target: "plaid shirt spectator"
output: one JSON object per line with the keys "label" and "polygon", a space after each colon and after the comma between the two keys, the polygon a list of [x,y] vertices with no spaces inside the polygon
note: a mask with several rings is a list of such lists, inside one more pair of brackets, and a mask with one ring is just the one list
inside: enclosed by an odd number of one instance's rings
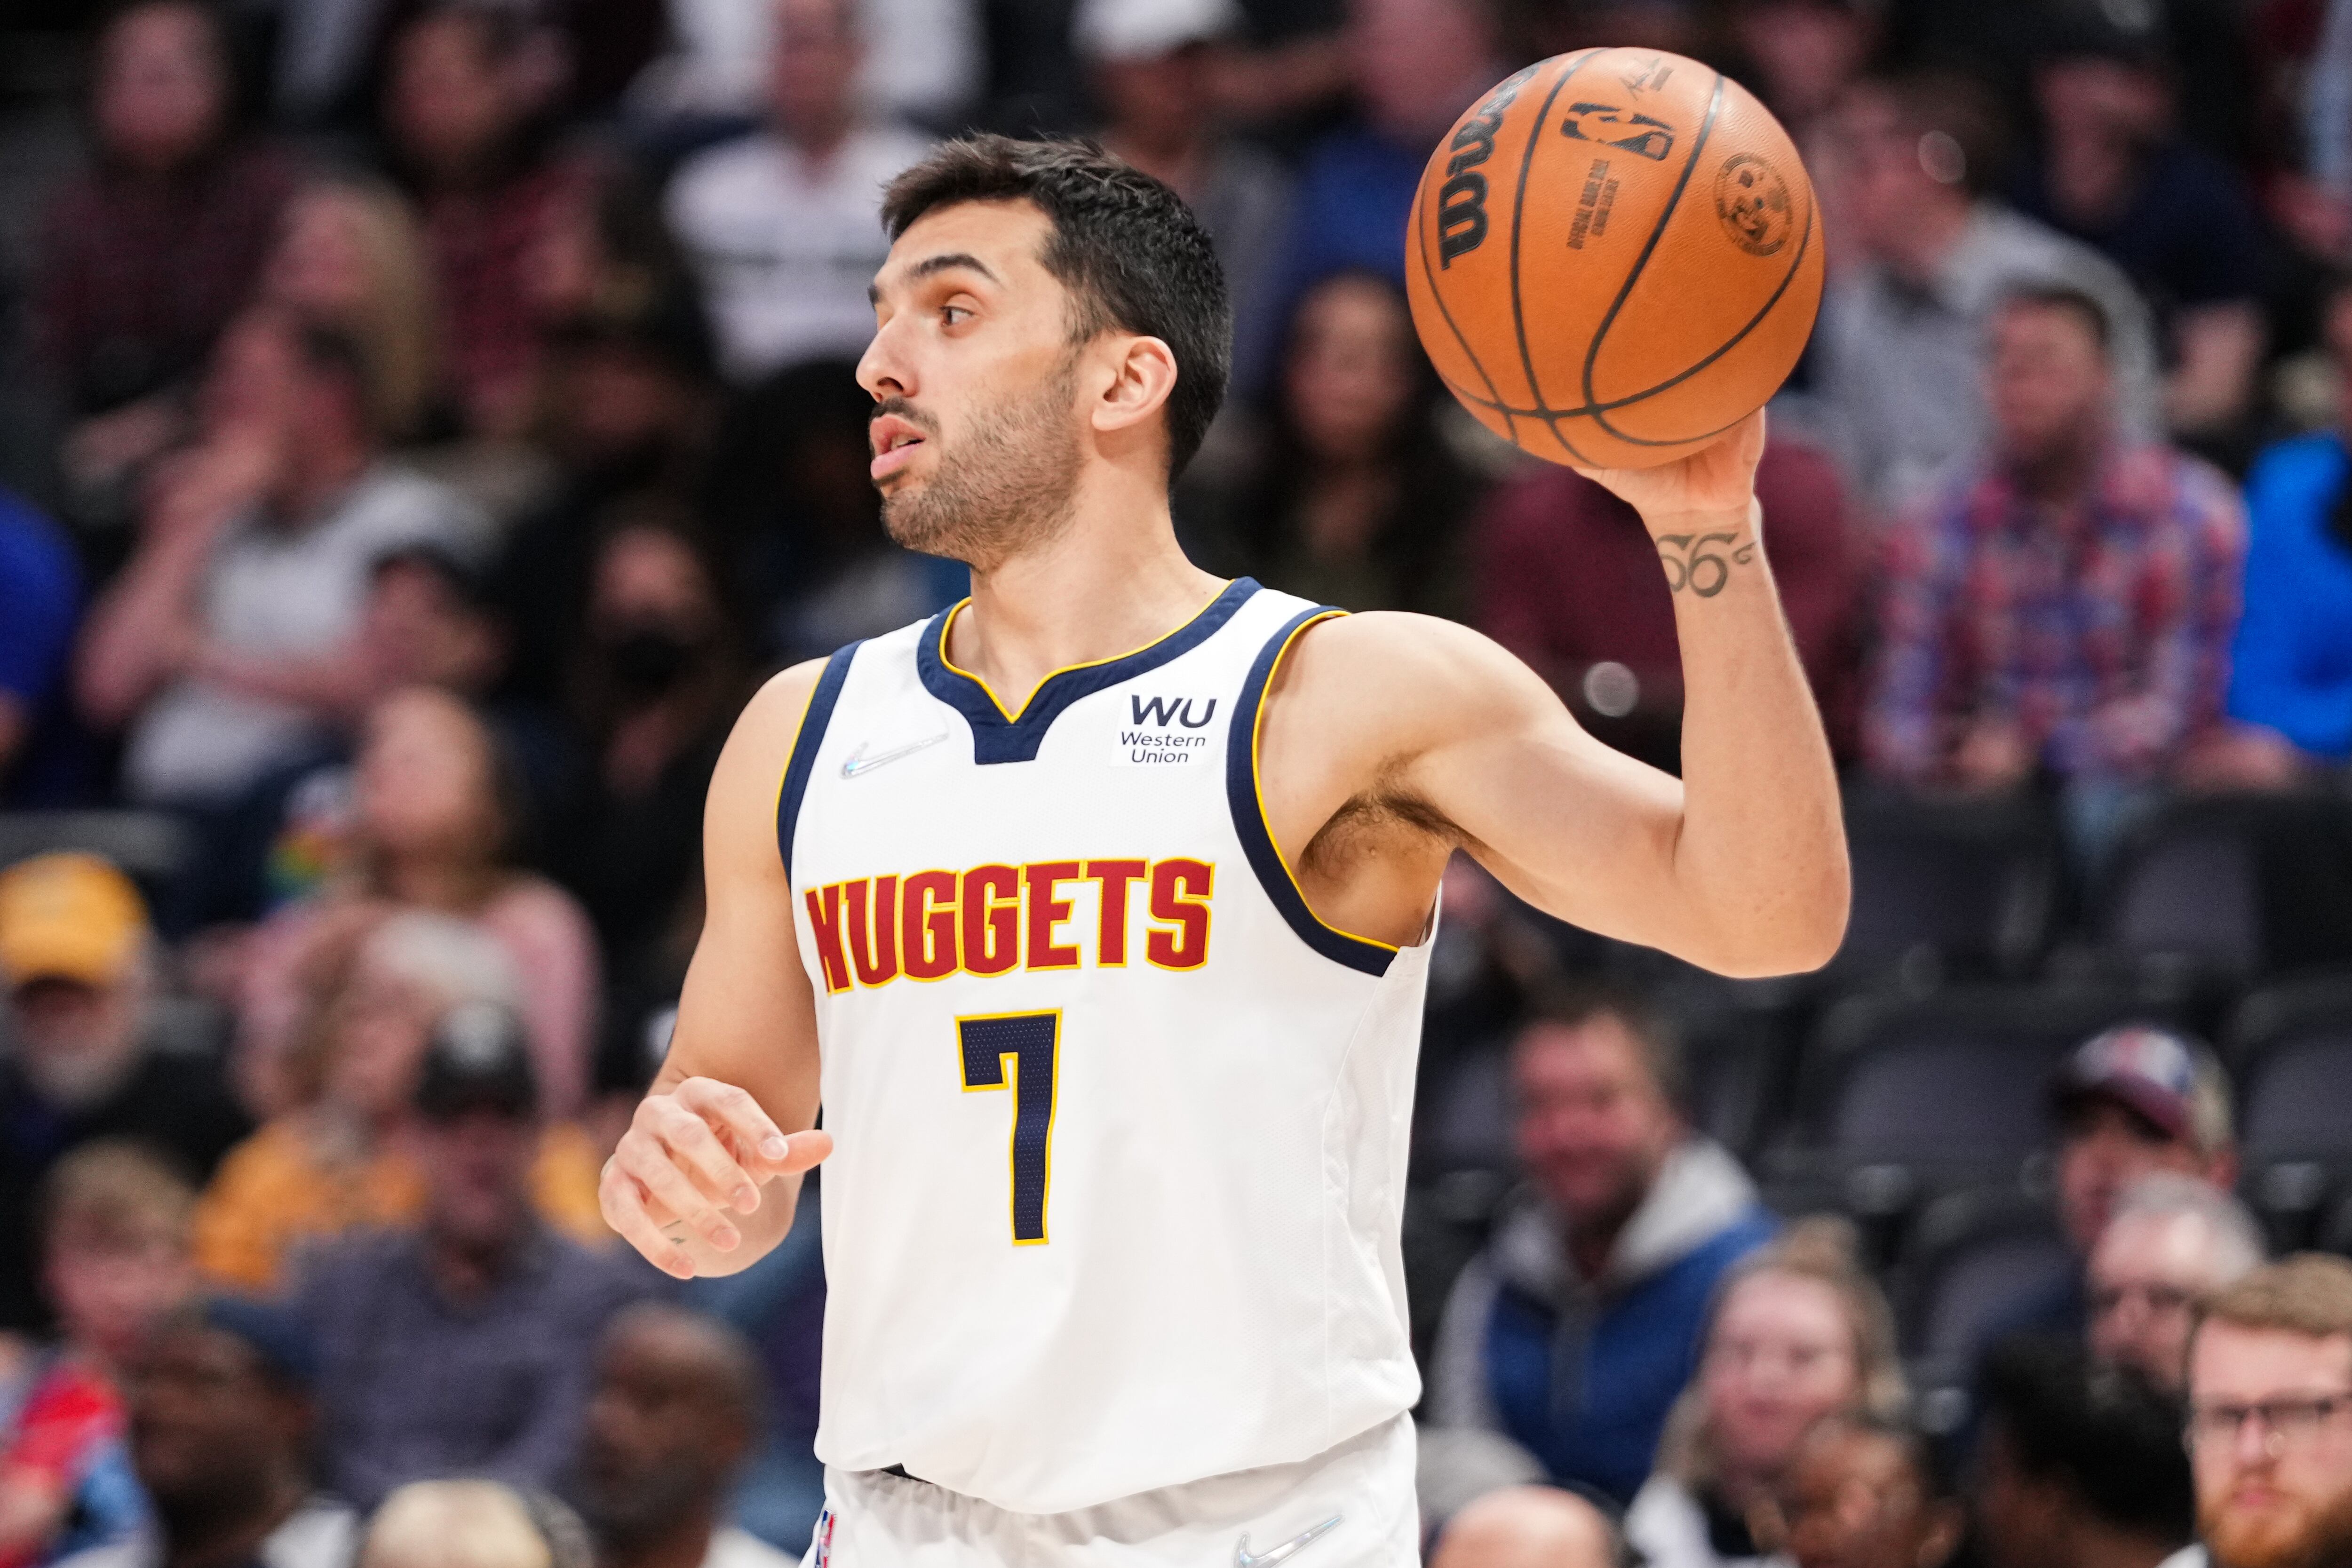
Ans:
{"label": "plaid shirt spectator", "polygon": [[570,205],[589,200],[587,169],[573,161],[543,164],[488,189],[426,195],[422,205],[425,237],[433,265],[442,319],[441,337],[455,385],[470,415],[478,416],[486,406],[521,408],[537,363],[541,326],[530,277],[535,255],[556,219]]}
{"label": "plaid shirt spectator", "polygon": [[2045,765],[2062,776],[2145,777],[2159,771],[2221,714],[2230,641],[2238,617],[2245,531],[2242,506],[2230,480],[2203,463],[2167,447],[2112,447],[2083,504],[2061,513],[2022,493],[2011,474],[1986,470],[1955,487],[1893,532],[1887,544],[1878,665],[1865,724],[1864,749],[1874,772],[1909,784],[1938,783],[1954,747],[1973,722],[2013,721]]}
{"label": "plaid shirt spectator", "polygon": [[39,355],[75,414],[97,413],[152,392],[198,366],[219,331],[251,295],[295,183],[291,165],[265,148],[227,152],[180,174],[160,179],[101,168],[64,186],[49,206],[39,247],[33,289],[33,325]]}

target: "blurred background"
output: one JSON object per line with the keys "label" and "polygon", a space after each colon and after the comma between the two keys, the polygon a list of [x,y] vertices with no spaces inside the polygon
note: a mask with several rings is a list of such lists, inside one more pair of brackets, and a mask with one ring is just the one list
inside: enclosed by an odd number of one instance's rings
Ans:
{"label": "blurred background", "polygon": [[[699,918],[698,811],[719,742],[761,678],[961,597],[962,569],[893,548],[866,481],[862,350],[883,180],[961,130],[1088,134],[1183,194],[1219,245],[1238,314],[1234,395],[1176,495],[1180,531],[1201,563],[1328,602],[1460,618],[1522,655],[1611,745],[1675,768],[1681,695],[1670,601],[1647,535],[1622,503],[1497,444],[1439,392],[1403,307],[1401,226],[1422,165],[1457,112],[1515,66],[1602,42],[1692,54],[1752,88],[1799,139],[1822,198],[1831,283],[1811,348],[1776,404],[1759,483],[1773,566],[1844,773],[1856,879],[1852,933],[1821,974],[1733,984],[1537,916],[1463,860],[1450,871],[1422,1058],[1406,1241],[1432,1526],[1507,1482],[1577,1489],[1675,1568],[1802,1547],[1799,1437],[1823,1413],[1864,1413],[1933,1440],[1900,1568],[1968,1556],[2028,1568],[2053,1537],[2005,1510],[1976,1442],[2075,1374],[2011,1338],[2144,1373],[2155,1419],[2097,1429],[2144,1476],[2140,1540],[2188,1539],[2176,1397],[2189,1304],[2275,1252],[2352,1247],[2352,66],[2348,0],[11,0],[0,31],[0,1568],[102,1552],[110,1562],[340,1568],[378,1503],[377,1562],[461,1521],[528,1563],[754,1568],[808,1542],[822,1279],[814,1212],[765,1265],[677,1292],[617,1247],[595,1213],[595,1173],[659,1061]],[[1965,1529],[1938,1535],[1935,1508],[1975,1487]],[[1855,1541],[1799,1557],[1877,1568]]]}

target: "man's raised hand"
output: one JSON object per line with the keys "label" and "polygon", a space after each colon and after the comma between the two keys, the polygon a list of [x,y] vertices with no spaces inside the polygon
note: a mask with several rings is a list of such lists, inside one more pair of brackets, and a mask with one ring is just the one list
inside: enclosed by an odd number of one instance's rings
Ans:
{"label": "man's raised hand", "polygon": [[[742,1233],[731,1216],[761,1214],[767,1183],[804,1173],[832,1152],[831,1135],[814,1130],[785,1134],[747,1090],[709,1078],[689,1078],[668,1090],[646,1095],[604,1170],[599,1196],[605,1222],[657,1267],[681,1279],[741,1246]],[[782,1227],[772,1220],[761,1229],[774,1228],[769,1243],[780,1238]],[[789,1199],[782,1213],[789,1223]]]}

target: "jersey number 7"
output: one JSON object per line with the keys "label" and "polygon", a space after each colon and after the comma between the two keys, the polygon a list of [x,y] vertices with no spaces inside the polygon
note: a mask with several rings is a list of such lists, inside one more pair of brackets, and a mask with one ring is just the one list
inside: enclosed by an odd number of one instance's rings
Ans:
{"label": "jersey number 7", "polygon": [[1012,1233],[1014,1245],[1034,1245],[1047,1242],[1045,1216],[1050,1178],[1050,1146],[1055,1099],[1059,1011],[958,1018],[962,1084],[965,1092],[1013,1089],[1013,1122],[1010,1143]]}

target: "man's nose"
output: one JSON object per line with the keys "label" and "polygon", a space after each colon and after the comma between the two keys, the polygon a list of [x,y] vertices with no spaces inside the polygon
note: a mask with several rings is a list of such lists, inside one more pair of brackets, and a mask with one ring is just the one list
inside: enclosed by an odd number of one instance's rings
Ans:
{"label": "man's nose", "polygon": [[903,318],[897,318],[878,328],[861,356],[856,368],[856,378],[860,385],[877,400],[893,395],[912,396],[916,390],[911,374],[906,367],[898,332],[894,331]]}

